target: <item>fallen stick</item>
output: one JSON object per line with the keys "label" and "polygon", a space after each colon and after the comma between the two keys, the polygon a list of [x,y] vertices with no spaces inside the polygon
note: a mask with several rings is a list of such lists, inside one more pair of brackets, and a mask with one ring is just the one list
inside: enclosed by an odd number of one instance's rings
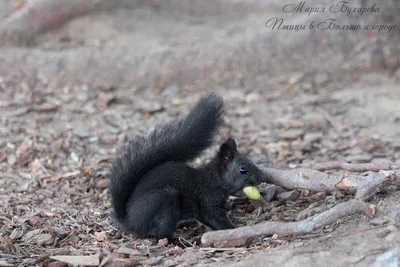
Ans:
{"label": "fallen stick", "polygon": [[352,176],[343,178],[340,183],[335,185],[336,188],[342,190],[355,190],[356,192],[355,198],[360,199],[365,201],[370,199],[374,195],[378,192],[384,183],[388,182],[388,177],[382,173],[374,172],[368,172],[362,175]]}
{"label": "fallen stick", "polygon": [[284,234],[304,234],[309,233],[323,226],[325,226],[335,222],[341,218],[348,215],[364,213],[367,214],[372,214],[372,210],[365,202],[358,200],[352,200],[339,204],[329,210],[301,221],[293,222],[266,222],[250,226],[246,226],[230,230],[225,230],[213,231],[203,234],[201,241],[203,246],[226,247],[236,247],[245,245],[251,238],[258,237],[263,235]]}
{"label": "fallen stick", "polygon": [[270,168],[260,166],[261,170],[265,173],[265,177],[264,181],[270,183],[278,185],[288,189],[306,189],[314,191],[332,191],[337,190],[334,186],[341,181],[343,177],[341,176],[329,175],[325,173],[318,171],[310,169],[305,169],[281,170]]}
{"label": "fallen stick", "polygon": [[396,172],[389,172],[383,173],[386,171],[376,172],[370,172],[360,175],[352,175],[348,176],[338,175],[330,175],[316,170],[310,169],[279,170],[270,168],[261,167],[262,171],[266,174],[264,180],[266,182],[278,185],[288,189],[305,189],[313,191],[318,191],[331,192],[337,190],[356,192],[355,198],[363,200],[367,200],[375,194],[381,187],[387,181],[394,176],[396,177],[398,173]]}
{"label": "fallen stick", "polygon": [[294,168],[301,168],[317,170],[322,171],[328,170],[339,169],[356,172],[360,172],[373,171],[377,172],[381,170],[392,170],[399,169],[400,167],[396,165],[392,162],[387,160],[377,160],[370,163],[364,163],[354,164],[339,162],[316,163],[306,163],[295,165]]}

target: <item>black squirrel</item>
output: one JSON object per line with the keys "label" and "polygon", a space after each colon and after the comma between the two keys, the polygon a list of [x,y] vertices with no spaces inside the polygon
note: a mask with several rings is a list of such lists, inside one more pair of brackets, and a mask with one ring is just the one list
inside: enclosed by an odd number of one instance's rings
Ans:
{"label": "black squirrel", "polygon": [[193,160],[212,144],[214,135],[219,127],[223,122],[223,100],[214,94],[209,94],[203,98],[186,117],[176,122],[156,129],[147,137],[137,137],[129,143],[122,155],[116,159],[109,172],[111,198],[115,217],[125,231],[134,233],[139,238],[150,237],[171,239],[179,223],[196,219],[207,226],[214,230],[235,228],[226,215],[225,203],[229,195],[238,196],[244,196],[242,189],[247,186],[253,186],[261,183],[263,173],[246,157],[238,152],[236,142],[230,138],[221,146],[218,152],[210,162],[197,169],[188,166],[187,162]]}

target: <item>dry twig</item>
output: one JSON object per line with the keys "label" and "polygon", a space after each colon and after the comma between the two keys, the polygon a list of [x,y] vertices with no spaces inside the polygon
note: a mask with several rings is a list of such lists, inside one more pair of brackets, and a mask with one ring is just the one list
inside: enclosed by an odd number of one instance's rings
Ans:
{"label": "dry twig", "polygon": [[323,226],[328,225],[347,215],[362,213],[371,214],[372,212],[368,205],[362,201],[358,200],[350,200],[350,201],[343,203],[337,205],[331,209],[320,214],[301,221],[284,223],[285,222],[266,222],[251,226],[247,226],[229,230],[223,230],[208,232],[203,235],[201,239],[203,246],[228,247],[234,247],[241,246],[246,243],[251,238],[263,235],[284,234],[302,234],[309,233]]}
{"label": "dry twig", "polygon": [[392,162],[387,160],[381,160],[377,161],[374,161],[370,163],[364,163],[354,164],[339,162],[314,163],[306,163],[295,165],[295,168],[299,168],[310,169],[321,171],[337,169],[340,169],[355,172],[360,172],[373,171],[377,172],[381,170],[392,170],[399,169],[400,167],[396,165]]}

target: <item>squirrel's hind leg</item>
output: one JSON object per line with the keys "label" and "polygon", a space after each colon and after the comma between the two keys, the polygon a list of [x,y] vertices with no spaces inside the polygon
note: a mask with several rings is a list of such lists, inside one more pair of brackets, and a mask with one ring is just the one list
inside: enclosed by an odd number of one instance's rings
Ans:
{"label": "squirrel's hind leg", "polygon": [[147,237],[151,237],[159,239],[164,238],[173,239],[173,235],[177,226],[177,225],[181,218],[181,210],[179,204],[178,192],[174,189],[168,187],[164,189],[152,191],[144,195],[137,199],[131,200],[128,207],[127,226],[128,229],[137,234],[137,236],[142,238]]}

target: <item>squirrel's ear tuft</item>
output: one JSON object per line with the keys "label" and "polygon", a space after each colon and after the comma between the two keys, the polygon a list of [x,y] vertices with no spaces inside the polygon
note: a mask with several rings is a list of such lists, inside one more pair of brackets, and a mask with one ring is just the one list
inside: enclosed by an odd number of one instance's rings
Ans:
{"label": "squirrel's ear tuft", "polygon": [[221,159],[227,162],[231,161],[234,157],[235,153],[237,152],[237,148],[236,143],[232,138],[229,138],[225,143],[221,145],[219,153]]}
{"label": "squirrel's ear tuft", "polygon": [[237,145],[234,139],[230,137],[230,139],[229,137],[225,143],[226,144],[230,146],[233,151],[234,149],[235,153],[237,150]]}

